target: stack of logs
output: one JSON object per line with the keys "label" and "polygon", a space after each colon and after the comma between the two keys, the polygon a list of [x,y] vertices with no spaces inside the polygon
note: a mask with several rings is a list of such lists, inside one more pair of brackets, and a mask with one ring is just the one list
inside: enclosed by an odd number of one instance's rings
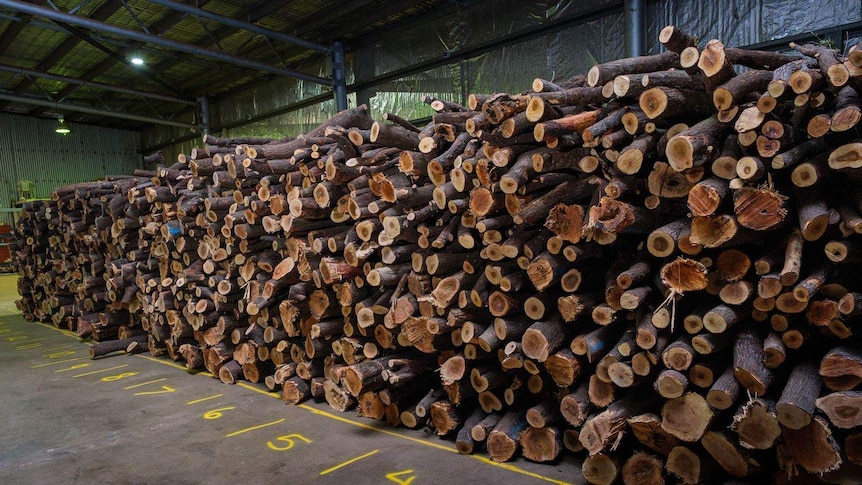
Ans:
{"label": "stack of logs", "polygon": [[787,481],[789,476],[836,480],[859,473],[862,453],[862,351],[853,329],[862,312],[862,274],[851,265],[862,261],[862,146],[857,125],[862,117],[862,48],[845,57],[823,45],[793,45],[793,55],[728,48],[715,39],[698,48],[697,39],[670,25],[660,33],[666,53],[599,64],[584,75],[556,84],[539,78],[525,94],[470,95],[468,106],[425,98],[437,114],[422,128],[393,115],[373,122],[364,106],[343,111],[307,134],[285,140],[204,138],[206,146],[172,164],[130,177],[59,188],[50,201],[27,204],[17,231],[26,239],[18,251],[23,314],[95,337],[94,356],[122,349],[163,354],[227,381],[263,382],[290,403],[323,398],[335,409],[453,437],[461,453],[485,448],[493,460],[553,461],[566,452],[585,456],[583,474],[590,483],[703,483],[720,476]]}

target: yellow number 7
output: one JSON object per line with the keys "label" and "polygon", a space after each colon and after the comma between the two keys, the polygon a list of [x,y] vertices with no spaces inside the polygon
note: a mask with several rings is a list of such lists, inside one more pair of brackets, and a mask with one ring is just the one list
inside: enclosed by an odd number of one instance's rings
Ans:
{"label": "yellow number 7", "polygon": [[281,436],[276,439],[276,441],[282,441],[288,443],[282,447],[277,445],[271,441],[267,442],[267,447],[272,450],[277,451],[286,451],[290,449],[294,446],[295,442],[292,438],[295,438],[305,442],[306,443],[310,443],[312,441],[299,434],[291,434],[289,435]]}

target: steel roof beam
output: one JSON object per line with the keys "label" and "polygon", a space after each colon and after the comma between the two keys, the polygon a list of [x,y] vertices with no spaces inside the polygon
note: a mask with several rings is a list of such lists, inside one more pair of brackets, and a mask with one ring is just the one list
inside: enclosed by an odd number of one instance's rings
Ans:
{"label": "steel roof beam", "polygon": [[196,106],[196,101],[185,99],[137,90],[118,86],[95,82],[83,79],[60,75],[42,71],[3,64],[0,64],[0,72],[7,72],[21,75],[41,78],[64,82],[78,86],[85,86],[103,90],[121,93],[153,99],[157,100]]}
{"label": "steel roof beam", "polygon": [[270,38],[293,44],[304,48],[321,52],[328,53],[331,51],[329,47],[302,39],[288,34],[261,27],[253,23],[243,21],[223,16],[214,12],[206,10],[171,0],[150,0],[151,3],[175,10],[211,20],[240,29],[255,33]]}
{"label": "steel roof beam", "polygon": [[285,68],[281,68],[264,63],[240,57],[161,37],[83,17],[41,7],[25,2],[17,0],[0,0],[0,5],[20,12],[44,17],[55,21],[67,23],[92,30],[104,32],[142,42],[161,46],[169,49],[173,49],[204,57],[208,57],[224,62],[279,75],[301,79],[306,81],[324,85],[332,86],[331,80]]}
{"label": "steel roof beam", "polygon": [[182,128],[195,129],[195,124],[158,118],[108,110],[70,103],[60,103],[35,97],[16,94],[12,93],[0,92],[0,100],[12,103],[18,103],[55,109],[58,110],[76,112],[100,116],[123,119],[145,123],[164,125]]}

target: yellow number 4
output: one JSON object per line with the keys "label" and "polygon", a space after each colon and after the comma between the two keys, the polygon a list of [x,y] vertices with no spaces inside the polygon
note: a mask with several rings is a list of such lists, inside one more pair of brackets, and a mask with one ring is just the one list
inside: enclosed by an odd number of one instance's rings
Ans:
{"label": "yellow number 4", "polygon": [[310,443],[312,441],[299,434],[291,434],[289,435],[281,436],[276,439],[276,441],[281,441],[287,443],[286,445],[280,446],[276,444],[271,441],[267,442],[267,447],[272,450],[277,451],[285,451],[289,450],[294,447],[295,442],[293,438],[300,440],[306,443]]}

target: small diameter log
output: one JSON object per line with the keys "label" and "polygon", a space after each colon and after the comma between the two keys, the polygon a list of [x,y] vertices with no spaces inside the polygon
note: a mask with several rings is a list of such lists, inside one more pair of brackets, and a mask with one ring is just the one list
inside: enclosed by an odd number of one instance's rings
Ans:
{"label": "small diameter log", "polygon": [[662,408],[662,429],[679,439],[688,442],[695,442],[702,437],[713,417],[713,413],[706,401],[699,393],[688,393],[681,397],[667,401]]}
{"label": "small diameter log", "polygon": [[616,482],[620,472],[620,460],[616,455],[600,454],[595,454],[584,459],[581,469],[584,478],[589,484],[596,485],[611,485]]}
{"label": "small diameter log", "polygon": [[654,456],[644,452],[637,452],[627,459],[622,469],[622,477],[624,485],[662,485],[665,483],[662,472],[663,466],[663,462]]}
{"label": "small diameter log", "polygon": [[431,417],[431,421],[439,436],[444,436],[453,431],[463,423],[466,418],[463,416],[464,410],[456,406],[451,402],[447,400],[440,400],[431,404],[429,411]]}
{"label": "small diameter log", "polygon": [[692,36],[684,32],[674,25],[668,25],[661,30],[659,36],[660,43],[668,50],[679,54],[685,49],[689,47],[696,47],[698,43],[698,40],[696,36]]}
{"label": "small diameter log", "polygon": [[540,463],[550,462],[556,460],[562,451],[563,447],[563,431],[559,428],[555,426],[547,427],[529,427],[521,434],[519,439],[522,451],[524,457],[532,461]]}
{"label": "small diameter log", "polygon": [[665,467],[668,472],[680,479],[682,483],[689,485],[693,485],[706,482],[710,471],[706,461],[700,456],[685,446],[676,446],[670,450],[667,458]]}
{"label": "small diameter log", "polygon": [[779,422],[786,428],[798,430],[810,423],[815,410],[815,401],[820,393],[821,379],[816,366],[812,363],[803,363],[795,366],[790,375],[776,407]]}
{"label": "small diameter log", "polygon": [[717,110],[726,110],[740,103],[746,96],[755,91],[762,91],[772,79],[773,75],[772,71],[762,70],[749,70],[742,74],[734,77],[714,90],[713,95],[713,102]]}
{"label": "small diameter log", "polygon": [[737,334],[733,352],[733,358],[734,374],[737,380],[748,390],[757,395],[764,395],[772,380],[772,372],[763,364],[764,356],[762,343],[752,329],[747,329]]}
{"label": "small diameter log", "polygon": [[641,413],[650,407],[654,400],[633,393],[620,400],[614,402],[604,411],[587,419],[582,428],[579,438],[585,449],[592,455],[598,454],[606,448],[616,442],[620,433],[624,431],[628,418]]}
{"label": "small diameter log", "polygon": [[702,165],[723,139],[723,132],[726,125],[713,116],[693,126],[670,139],[665,152],[670,166],[675,170],[679,172],[693,167]]}
{"label": "small diameter log", "polygon": [[631,74],[647,72],[661,71],[673,67],[678,63],[679,57],[677,52],[667,51],[660,54],[627,58],[596,65],[589,70],[587,76],[587,84],[590,86],[601,86],[612,80],[617,76],[625,74]]}
{"label": "small diameter log", "polygon": [[[580,375],[582,366],[577,358],[570,349],[565,348],[549,356],[545,361],[545,367],[548,373],[554,381],[560,387],[567,387],[572,385]],[[541,427],[533,424],[531,423],[532,426]]]}
{"label": "small diameter log", "polygon": [[89,351],[89,355],[92,360],[115,352],[127,352],[127,350],[131,345],[136,343],[142,346],[148,344],[148,339],[147,335],[140,335],[134,337],[115,340],[109,340],[101,342],[97,342],[91,345]]}
{"label": "small diameter log", "polygon": [[575,391],[568,394],[560,400],[559,410],[564,419],[573,426],[580,426],[587,419],[590,406],[589,387],[588,383],[582,383]]}

